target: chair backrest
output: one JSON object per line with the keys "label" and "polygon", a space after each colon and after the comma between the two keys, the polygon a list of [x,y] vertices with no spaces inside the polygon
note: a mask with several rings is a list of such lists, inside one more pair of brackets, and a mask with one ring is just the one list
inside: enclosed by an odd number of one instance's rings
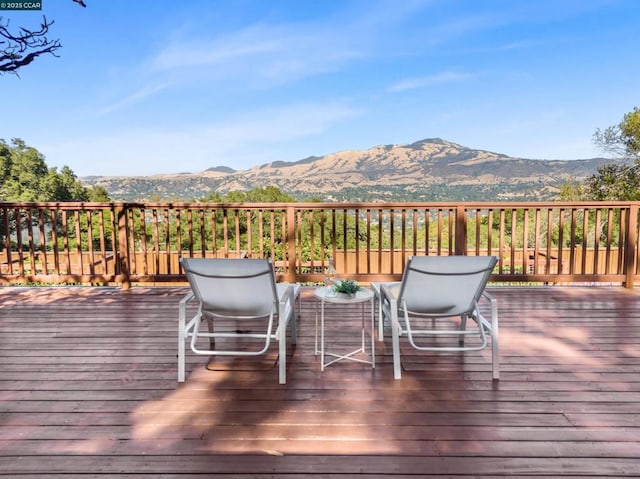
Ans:
{"label": "chair backrest", "polygon": [[230,259],[208,258],[181,258],[180,262],[185,272],[190,285],[204,312],[217,316],[243,318],[251,318],[268,316],[276,310],[278,303],[273,265],[270,259]]}
{"label": "chair backrest", "polygon": [[476,303],[482,294],[497,260],[496,256],[414,256],[409,258],[403,277],[398,297],[399,305],[410,312],[431,316],[456,316],[473,311]]}

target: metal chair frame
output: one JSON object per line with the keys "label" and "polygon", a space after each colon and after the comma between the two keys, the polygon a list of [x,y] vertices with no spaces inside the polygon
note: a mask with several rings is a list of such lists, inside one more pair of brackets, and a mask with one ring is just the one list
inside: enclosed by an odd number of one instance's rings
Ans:
{"label": "metal chair frame", "polygon": [[[497,300],[484,289],[497,260],[495,256],[443,256],[439,257],[415,256],[409,258],[401,283],[380,283],[380,302],[382,315],[388,318],[391,326],[394,369],[394,379],[401,379],[400,343],[399,336],[406,335],[411,346],[417,350],[450,352],[463,351],[477,351],[486,348],[491,337],[493,379],[499,379],[499,330]],[[425,344],[424,337],[454,336],[458,338],[458,346]],[[460,317],[460,325],[458,329],[436,329],[438,319]],[[431,328],[413,327],[419,318],[431,319]],[[484,316],[479,305],[480,300],[488,300],[490,319]],[[479,338],[479,344],[465,345],[466,336],[474,336]],[[469,318],[476,324],[477,329],[466,329]]]}
{"label": "metal chair frame", "polygon": [[[272,260],[266,259],[181,258],[180,263],[186,274],[192,290],[179,302],[178,335],[178,382],[185,381],[186,344],[188,337],[191,350],[196,354],[211,356],[255,356],[264,354],[270,347],[272,338],[279,343],[279,384],[286,384],[286,326],[291,324],[291,342],[295,345],[297,338],[295,299],[300,290],[299,284],[276,283]],[[232,332],[214,332],[215,320],[231,319],[240,321],[262,319],[266,320],[265,332],[250,332],[239,330]],[[239,350],[215,349],[215,338],[264,339],[261,349],[251,351]],[[187,322],[187,306],[194,301],[199,302],[196,314]],[[209,338],[209,348],[198,347],[199,338]],[[202,321],[207,321],[208,331],[201,331]],[[275,319],[277,315],[278,321],[274,332]]]}

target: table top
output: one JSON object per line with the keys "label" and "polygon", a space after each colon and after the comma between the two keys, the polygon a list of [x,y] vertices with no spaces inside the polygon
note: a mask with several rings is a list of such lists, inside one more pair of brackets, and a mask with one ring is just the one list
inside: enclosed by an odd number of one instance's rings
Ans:
{"label": "table top", "polygon": [[314,292],[315,297],[324,301],[332,303],[344,304],[365,302],[371,300],[374,294],[372,290],[364,288],[359,291],[352,297],[348,297],[341,295],[337,295],[331,288],[321,287],[317,287]]}

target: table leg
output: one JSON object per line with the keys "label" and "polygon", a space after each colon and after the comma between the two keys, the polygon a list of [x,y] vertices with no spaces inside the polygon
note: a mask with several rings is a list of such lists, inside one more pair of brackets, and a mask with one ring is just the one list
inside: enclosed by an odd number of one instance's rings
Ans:
{"label": "table leg", "polygon": [[318,302],[319,302],[316,298],[315,307],[315,324],[314,345],[314,353],[316,356],[319,354],[318,341]]}
{"label": "table leg", "polygon": [[[371,300],[371,360],[372,368],[375,368],[375,341],[374,337],[375,325],[375,307],[374,309],[375,295]],[[363,316],[364,318],[364,313]]]}
{"label": "table leg", "polygon": [[321,338],[321,372],[324,372],[325,362],[324,356],[325,350],[325,327],[324,323],[325,317],[325,307],[324,300],[321,300],[321,324],[320,328]]}

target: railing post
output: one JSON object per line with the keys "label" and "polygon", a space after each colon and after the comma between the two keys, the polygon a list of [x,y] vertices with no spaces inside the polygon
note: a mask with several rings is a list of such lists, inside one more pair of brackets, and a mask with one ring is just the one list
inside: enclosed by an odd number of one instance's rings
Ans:
{"label": "railing post", "polygon": [[127,219],[126,210],[123,203],[115,206],[118,230],[118,245],[117,260],[116,264],[117,268],[116,272],[117,277],[120,281],[122,289],[130,289],[131,285],[129,263],[130,265],[129,250],[127,244]]}
{"label": "railing post", "polygon": [[466,207],[462,204],[458,204],[456,207],[455,245],[454,252],[455,255],[467,255],[467,218]]}
{"label": "railing post", "polygon": [[288,269],[286,277],[288,282],[297,282],[296,265],[296,254],[297,256],[295,241],[295,205],[289,205],[286,207],[287,211],[287,249]]}
{"label": "railing post", "polygon": [[637,234],[638,220],[638,207],[637,203],[629,204],[629,207],[626,224],[625,255],[624,266],[624,270],[626,278],[624,284],[625,287],[630,289],[634,287],[634,281],[636,266],[636,253],[638,245],[637,244],[638,239]]}

